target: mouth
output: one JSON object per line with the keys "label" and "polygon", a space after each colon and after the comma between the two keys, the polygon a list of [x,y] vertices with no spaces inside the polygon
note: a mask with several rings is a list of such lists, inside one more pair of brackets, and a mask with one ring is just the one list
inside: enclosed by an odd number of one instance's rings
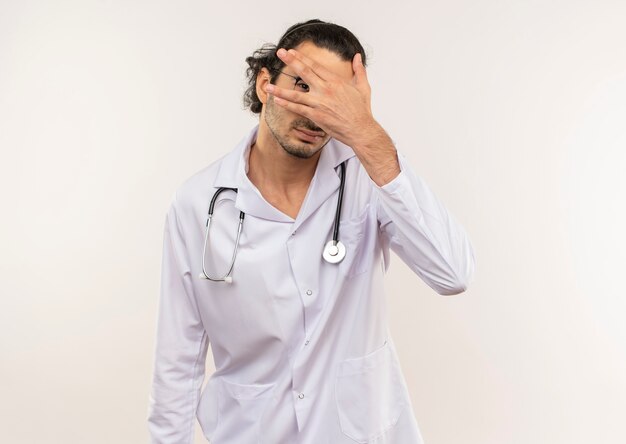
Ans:
{"label": "mouth", "polygon": [[300,139],[307,142],[314,143],[321,141],[325,137],[325,133],[322,131],[312,131],[308,129],[302,128],[294,128],[297,134]]}

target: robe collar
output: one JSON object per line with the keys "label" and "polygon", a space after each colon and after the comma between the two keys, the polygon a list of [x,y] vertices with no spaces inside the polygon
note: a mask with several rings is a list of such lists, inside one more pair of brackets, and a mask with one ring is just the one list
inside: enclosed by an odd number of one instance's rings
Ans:
{"label": "robe collar", "polygon": [[348,146],[332,138],[323,148],[313,177],[303,203],[295,220],[280,211],[267,202],[252,182],[248,178],[247,173],[250,148],[256,140],[258,129],[258,124],[234,149],[222,159],[218,173],[213,184],[215,188],[223,187],[236,188],[238,191],[235,203],[236,208],[248,215],[279,222],[294,222],[294,231],[329,198],[338,190],[340,183],[338,168],[341,163],[355,156],[353,150]]}

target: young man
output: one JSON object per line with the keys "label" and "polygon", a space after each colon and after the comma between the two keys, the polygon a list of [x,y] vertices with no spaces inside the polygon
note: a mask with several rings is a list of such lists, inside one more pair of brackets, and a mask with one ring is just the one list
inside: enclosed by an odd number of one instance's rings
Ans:
{"label": "young man", "polygon": [[[412,270],[439,294],[454,295],[465,290],[474,270],[473,250],[463,230],[397,152],[393,143],[372,115],[363,48],[351,31],[337,25],[314,20],[291,26],[275,46],[264,46],[247,59],[250,85],[244,100],[252,111],[260,114],[259,125],[228,155],[191,177],[178,191],[167,215],[155,366],[148,423],[153,443],[192,443],[195,415],[211,444],[372,443],[414,444],[422,442],[387,324],[383,278],[392,248]],[[209,342],[216,370],[200,395]],[[205,221],[207,211],[213,213],[206,238]]]}

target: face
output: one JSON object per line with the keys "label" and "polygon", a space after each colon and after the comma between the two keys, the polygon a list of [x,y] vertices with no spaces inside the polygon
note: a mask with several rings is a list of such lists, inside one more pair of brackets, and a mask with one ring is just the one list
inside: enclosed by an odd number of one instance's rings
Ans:
{"label": "face", "polygon": [[[269,95],[263,109],[261,119],[265,124],[275,140],[287,153],[295,157],[307,159],[317,154],[331,138],[326,133],[312,121],[305,117],[289,111],[274,103],[273,96]],[[295,48],[295,49],[310,59],[321,64],[331,71],[349,81],[353,75],[351,62],[342,60],[338,55],[325,49],[320,48],[309,42],[305,42]],[[288,75],[296,76],[295,70],[285,65],[275,81],[276,85],[285,88],[295,89],[302,92],[306,92],[306,86],[302,86],[302,81],[295,84],[296,80]]]}

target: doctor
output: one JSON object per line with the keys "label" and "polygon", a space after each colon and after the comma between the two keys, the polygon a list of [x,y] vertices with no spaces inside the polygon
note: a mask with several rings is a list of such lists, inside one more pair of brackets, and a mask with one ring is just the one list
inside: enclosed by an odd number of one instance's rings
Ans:
{"label": "doctor", "polygon": [[[166,217],[155,363],[149,410],[149,429],[153,444],[192,444],[196,416],[208,441],[214,444],[350,444],[359,443],[416,444],[422,441],[387,323],[383,276],[389,264],[390,248],[438,294],[451,295],[465,291],[474,269],[473,250],[463,229],[398,153],[392,141],[372,115],[363,47],[349,30],[334,24],[314,20],[291,26],[275,46],[265,46],[247,58],[250,87],[244,99],[252,112],[260,114],[259,123],[232,152],[191,177],[178,189]],[[346,255],[338,261],[322,257],[329,240],[332,247],[341,244]],[[207,244],[204,250],[207,212],[212,198],[219,187],[227,188],[215,200]],[[201,392],[209,343],[216,369]],[[244,221],[238,237],[239,217]],[[334,232],[339,214],[338,237]]]}

